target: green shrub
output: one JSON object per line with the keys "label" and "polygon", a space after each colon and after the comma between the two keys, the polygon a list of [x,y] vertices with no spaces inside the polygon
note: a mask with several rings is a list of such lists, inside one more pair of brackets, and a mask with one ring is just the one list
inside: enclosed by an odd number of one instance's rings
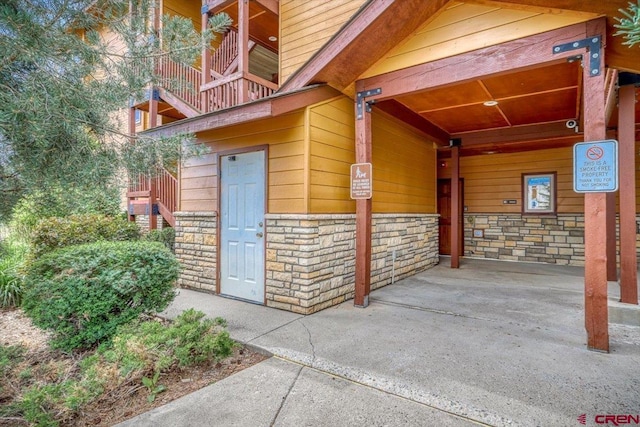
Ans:
{"label": "green shrub", "polygon": [[168,249],[175,253],[175,229],[171,227],[167,227],[160,230],[150,230],[147,234],[143,235],[142,239],[147,241],[151,241],[163,243]]}
{"label": "green shrub", "polygon": [[72,214],[86,214],[90,213],[113,216],[117,215],[120,211],[120,198],[117,186],[106,184],[91,188],[61,187],[57,185],[50,186],[44,190],[34,191],[22,197],[14,206],[11,213],[10,229],[24,236],[29,236],[37,224],[44,219],[54,217],[65,217]]}
{"label": "green shrub", "polygon": [[16,307],[20,305],[22,298],[22,285],[20,280],[16,273],[7,267],[6,269],[3,263],[0,263],[0,308],[12,307]]}
{"label": "green shrub", "polygon": [[15,307],[19,306],[22,298],[22,280],[19,271],[21,265],[27,252],[26,246],[17,242],[6,240],[0,243],[0,307]]}
{"label": "green shrub", "polygon": [[206,319],[204,313],[191,309],[185,311],[167,326],[157,321],[133,322],[119,328],[117,335],[113,338],[111,349],[105,352],[105,357],[109,360],[117,363],[121,370],[121,375],[126,376],[135,371],[144,372],[159,372],[164,371],[175,364],[181,367],[186,367],[202,363],[208,360],[220,360],[230,355],[235,344],[225,329],[226,323],[222,318]]}
{"label": "green shrub", "polygon": [[158,242],[99,242],[90,244],[68,247],[46,254],[29,265],[25,280],[24,311],[40,327],[54,331],[53,346],[68,351],[81,348],[87,348],[112,337],[118,327],[136,318],[141,314],[164,310],[175,296],[173,287],[178,275],[179,265],[174,256]]}
{"label": "green shrub", "polygon": [[50,218],[39,223],[35,228],[32,235],[32,248],[33,256],[37,257],[47,252],[64,247],[100,241],[118,241],[137,240],[140,234],[138,226],[122,217],[105,216],[98,214],[88,214],[84,215],[77,215],[61,218]]}

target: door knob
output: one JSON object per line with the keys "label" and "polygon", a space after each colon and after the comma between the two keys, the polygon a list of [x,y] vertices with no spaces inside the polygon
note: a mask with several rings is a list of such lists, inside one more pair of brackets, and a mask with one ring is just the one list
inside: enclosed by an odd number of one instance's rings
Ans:
{"label": "door knob", "polygon": [[258,232],[257,234],[256,232],[256,237],[260,238],[263,237],[263,233],[262,232]]}

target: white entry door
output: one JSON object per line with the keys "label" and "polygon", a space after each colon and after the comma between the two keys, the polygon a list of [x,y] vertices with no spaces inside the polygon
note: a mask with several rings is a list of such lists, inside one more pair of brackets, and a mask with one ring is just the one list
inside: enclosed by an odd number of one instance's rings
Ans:
{"label": "white entry door", "polygon": [[222,294],[256,302],[264,303],[264,264],[265,260],[264,251],[265,181],[265,151],[254,152],[231,155],[221,157],[221,188],[220,213],[221,217],[220,268],[221,285],[220,290]]}

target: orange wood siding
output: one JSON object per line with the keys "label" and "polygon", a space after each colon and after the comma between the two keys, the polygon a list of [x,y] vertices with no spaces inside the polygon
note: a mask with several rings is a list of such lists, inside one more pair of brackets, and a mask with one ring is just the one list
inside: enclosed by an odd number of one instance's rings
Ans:
{"label": "orange wood siding", "polygon": [[[162,14],[172,16],[181,16],[191,20],[196,31],[200,32],[202,26],[201,19],[202,15],[200,14],[202,2],[199,0],[162,0]],[[211,43],[214,48],[218,46],[223,35],[216,34],[216,39]],[[198,56],[193,63],[193,67],[200,69],[201,65],[201,57]]]}
{"label": "orange wood siding", "polygon": [[[436,212],[435,199],[436,169],[435,152],[432,143],[410,128],[389,116],[374,110],[372,125],[373,147],[373,211],[377,213],[432,213]],[[350,165],[355,162],[354,139],[354,104],[351,99],[345,97],[311,107],[309,117],[310,170],[309,207],[310,213],[354,213],[356,203],[350,199]]]}
{"label": "orange wood siding", "polygon": [[361,77],[368,77],[459,54],[559,28],[592,19],[597,15],[582,12],[566,11],[527,7],[507,8],[494,1],[486,4],[453,2],[431,20],[422,25],[415,34],[392,50]]}
{"label": "orange wood siding", "polygon": [[280,0],[280,81],[283,82],[311,57],[318,50],[344,25],[364,2],[364,0],[342,0],[320,1]]}
{"label": "orange wood siding", "polygon": [[[557,172],[557,208],[559,213],[578,213],[583,211],[583,195],[573,192],[573,147],[560,148],[517,153],[484,155],[480,156],[464,157],[460,158],[460,175],[464,180],[464,204],[467,208],[467,213],[520,213],[522,209],[521,181],[523,173]],[[440,167],[439,177],[450,177],[450,160],[446,159],[447,168]],[[506,199],[517,199],[517,205],[506,205],[502,202]]]}
{"label": "orange wood siding", "polygon": [[350,165],[355,162],[354,104],[350,98],[342,97],[332,101],[314,106],[309,109],[309,134],[310,166],[309,211],[313,213],[355,213],[355,202],[350,199],[349,187],[350,183]]}
{"label": "orange wood siding", "polygon": [[381,213],[436,213],[437,209],[436,188],[437,183],[436,154],[434,144],[422,135],[388,115],[382,113],[373,115],[372,125],[374,178],[373,187],[374,192],[372,212]]}
{"label": "orange wood siding", "polygon": [[[304,213],[304,139],[305,131],[304,112],[297,112],[280,117],[203,133],[197,135],[199,142],[206,143],[214,153],[260,145],[269,145],[268,174],[268,213]],[[181,170],[180,210],[188,212],[197,211],[217,211],[217,170],[216,157],[213,153],[199,158],[188,160]]]}
{"label": "orange wood siding", "polygon": [[172,16],[181,16],[192,20],[194,27],[197,31],[201,31],[201,8],[202,2],[199,0],[162,0],[163,13]]}

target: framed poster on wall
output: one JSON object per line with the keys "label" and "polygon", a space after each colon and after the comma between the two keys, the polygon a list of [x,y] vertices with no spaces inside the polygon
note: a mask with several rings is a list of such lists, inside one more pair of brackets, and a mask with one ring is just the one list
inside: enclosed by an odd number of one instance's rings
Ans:
{"label": "framed poster on wall", "polygon": [[550,172],[550,173],[522,174],[522,198],[523,214],[556,214],[556,172]]}

